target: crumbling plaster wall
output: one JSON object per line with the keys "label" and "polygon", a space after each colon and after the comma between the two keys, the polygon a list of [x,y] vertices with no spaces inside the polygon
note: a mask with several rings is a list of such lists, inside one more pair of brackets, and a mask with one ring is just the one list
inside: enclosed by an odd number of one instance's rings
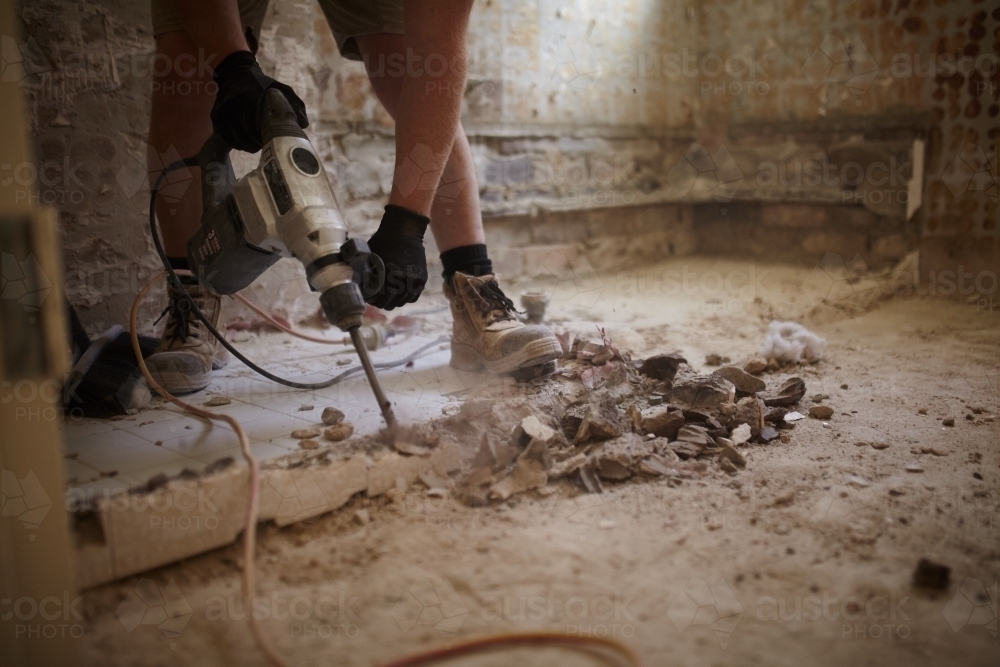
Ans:
{"label": "crumbling plaster wall", "polygon": [[[916,138],[926,143],[921,209],[897,233],[903,238],[882,239],[884,251],[899,247],[900,240],[920,246],[923,275],[944,269],[993,274],[1000,272],[1000,229],[997,204],[997,144],[1000,131],[1000,7],[986,0],[864,0],[825,2],[806,0],[708,0],[698,5],[699,55],[737,66],[743,57],[757,64],[748,73],[734,67],[704,81],[698,119],[709,142],[726,146],[754,188],[777,166],[797,186],[795,167],[824,160],[840,167],[852,161],[872,170],[859,179],[836,169],[821,184],[846,203],[854,201],[882,215],[882,225],[900,219],[900,206],[894,211],[891,202],[905,203],[907,186],[898,182],[911,176],[906,148]],[[829,213],[826,249],[838,253],[857,246],[850,221],[835,221]],[[790,187],[789,195],[802,196],[804,188]],[[816,221],[802,217],[802,227]]]}
{"label": "crumbling plaster wall", "polygon": [[[669,240],[655,227],[651,210],[674,196],[661,176],[690,143],[695,78],[645,78],[637,68],[637,57],[645,52],[694,47],[694,10],[683,1],[557,2],[546,0],[481,0],[475,4],[469,37],[470,67],[462,119],[473,144],[489,238],[502,268],[512,270],[539,266],[512,246],[551,244],[554,255],[540,264],[554,271],[572,271],[576,243],[614,235],[624,226],[639,235],[628,240],[634,249],[686,252],[694,248],[689,205],[664,208]],[[21,61],[39,161],[54,178],[38,179],[38,199],[60,209],[69,296],[92,332],[124,319],[134,294],[158,266],[147,229],[148,191],[145,160],[153,45],[146,0],[35,0],[22,3],[23,39],[6,38],[4,56]],[[319,7],[310,0],[273,0],[261,35],[259,57],[265,70],[296,88],[307,104],[313,121],[308,131],[334,177],[346,219],[355,234],[366,235],[378,221],[391,183],[393,160],[392,122],[373,96],[362,65],[341,59]],[[263,305],[298,316],[316,307],[296,264],[285,260],[253,286],[254,297]],[[601,222],[572,211],[622,210]],[[553,231],[556,219],[576,228],[564,234]],[[492,222],[511,217],[528,222],[507,226]],[[256,161],[244,156],[236,166],[246,169]],[[161,304],[151,303],[144,314],[153,316]]]}

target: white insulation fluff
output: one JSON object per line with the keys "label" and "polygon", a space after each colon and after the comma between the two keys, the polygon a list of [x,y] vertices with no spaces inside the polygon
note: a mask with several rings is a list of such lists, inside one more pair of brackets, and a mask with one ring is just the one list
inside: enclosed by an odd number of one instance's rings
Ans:
{"label": "white insulation fluff", "polygon": [[760,353],[763,357],[768,359],[773,358],[782,363],[789,363],[810,362],[818,360],[824,355],[827,345],[826,340],[797,323],[785,321],[772,321],[769,325]]}

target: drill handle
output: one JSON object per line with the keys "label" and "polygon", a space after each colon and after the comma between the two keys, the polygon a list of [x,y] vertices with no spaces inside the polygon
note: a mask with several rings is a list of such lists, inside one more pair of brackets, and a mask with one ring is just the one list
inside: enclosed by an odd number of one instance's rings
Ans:
{"label": "drill handle", "polygon": [[211,208],[222,202],[232,189],[236,181],[229,155],[231,149],[221,137],[213,133],[200,149],[198,155],[198,162],[201,169],[203,214]]}

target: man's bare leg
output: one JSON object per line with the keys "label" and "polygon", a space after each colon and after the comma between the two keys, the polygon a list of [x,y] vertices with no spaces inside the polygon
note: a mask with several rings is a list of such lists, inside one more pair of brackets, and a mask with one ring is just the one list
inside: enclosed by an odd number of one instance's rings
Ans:
{"label": "man's bare leg", "polygon": [[[475,169],[469,142],[459,123],[437,190],[434,194],[430,212],[431,226],[439,251],[444,252],[458,247],[485,243]],[[392,118],[397,121],[397,136],[399,132],[400,100],[405,77],[390,75],[387,64],[395,54],[405,58],[406,48],[404,36],[384,33],[356,37],[359,49],[368,68],[373,91]]]}

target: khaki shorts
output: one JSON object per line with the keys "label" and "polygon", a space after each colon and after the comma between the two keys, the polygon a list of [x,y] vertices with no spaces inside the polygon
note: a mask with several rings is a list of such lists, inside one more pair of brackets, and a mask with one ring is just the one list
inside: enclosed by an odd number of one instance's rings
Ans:
{"label": "khaki shorts", "polygon": [[[354,36],[381,33],[404,34],[403,11],[403,0],[317,0],[326,17],[342,55],[350,60],[362,60]],[[154,37],[169,32],[185,30],[176,12],[172,0],[150,0],[153,32]],[[244,29],[251,29],[254,39],[259,39],[269,0],[237,0]]]}

